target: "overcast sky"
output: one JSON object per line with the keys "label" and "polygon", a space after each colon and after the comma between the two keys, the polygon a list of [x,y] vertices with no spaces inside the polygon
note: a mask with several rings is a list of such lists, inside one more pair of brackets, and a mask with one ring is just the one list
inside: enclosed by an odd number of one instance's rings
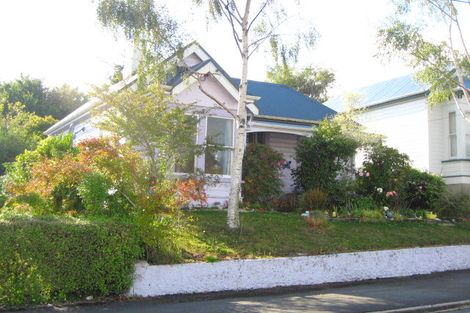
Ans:
{"label": "overcast sky", "polygon": [[[0,0],[0,81],[14,79],[22,73],[45,81],[48,87],[67,83],[87,91],[90,85],[104,83],[113,71],[113,64],[124,64],[129,53],[125,41],[119,39],[99,25],[96,18],[95,4],[90,0]],[[337,0],[333,1],[315,0],[302,0],[299,7],[293,5],[293,10],[300,13],[303,20],[313,23],[321,36],[317,43],[316,48],[302,53],[299,66],[311,65],[330,69],[336,74],[337,82],[331,91],[332,95],[379,81],[410,73],[411,69],[398,62],[383,64],[373,56],[376,52],[376,31],[394,10],[388,0]],[[167,0],[169,10],[182,25],[191,38],[198,41],[219,63],[231,76],[238,76],[240,65],[239,58],[229,30],[223,23],[215,24],[207,23],[203,12],[190,6],[192,0]],[[265,49],[261,49],[250,61],[249,79],[264,80],[267,67],[273,63]]]}

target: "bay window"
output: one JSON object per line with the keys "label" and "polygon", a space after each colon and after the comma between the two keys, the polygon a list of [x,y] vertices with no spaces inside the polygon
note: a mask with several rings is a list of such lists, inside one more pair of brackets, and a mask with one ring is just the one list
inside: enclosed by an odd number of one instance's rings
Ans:
{"label": "bay window", "polygon": [[234,121],[231,119],[215,117],[207,117],[207,132],[206,137],[208,144],[212,144],[217,148],[216,151],[207,151],[205,155],[205,171],[207,174],[230,175],[234,140]]}

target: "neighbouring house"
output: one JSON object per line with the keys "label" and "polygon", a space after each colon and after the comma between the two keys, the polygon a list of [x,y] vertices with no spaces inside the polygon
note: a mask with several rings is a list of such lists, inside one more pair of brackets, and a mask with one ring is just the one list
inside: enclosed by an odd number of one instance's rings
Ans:
{"label": "neighbouring house", "polygon": [[[291,171],[296,165],[294,157],[297,140],[303,136],[309,136],[313,129],[322,119],[334,115],[335,111],[320,103],[284,85],[255,81],[248,81],[248,112],[249,118],[246,141],[250,143],[260,143],[268,145],[282,154],[290,166],[282,170],[283,191],[287,193],[294,189]],[[231,115],[198,89],[197,81],[190,76],[176,75],[167,86],[178,102],[183,103],[193,103],[198,109],[211,108],[206,117],[200,120],[198,127],[197,142],[202,144],[208,136],[225,148],[215,153],[195,157],[193,165],[189,166],[188,171],[192,171],[196,168],[203,170],[207,174],[219,175],[219,182],[214,186],[208,186],[207,191],[209,205],[223,204],[228,200],[232,152],[234,145],[234,121]],[[206,51],[198,43],[192,43],[184,49],[182,61],[194,71],[204,74],[209,72],[213,74],[211,78],[204,81],[203,88],[227,106],[230,111],[236,113],[238,94],[239,79],[230,77]],[[76,141],[91,137],[102,136],[102,132],[94,126],[91,110],[96,104],[91,100],[68,115],[46,131],[47,135],[55,135],[68,132],[72,132]],[[136,76],[131,76],[111,88],[118,90],[136,81]]]}
{"label": "neighbouring house", "polygon": [[[427,99],[429,88],[415,81],[413,74],[374,84],[357,90],[351,93],[358,96],[360,100],[358,107],[362,108],[358,116],[357,121],[365,126],[369,132],[384,135],[386,144],[396,148],[403,153],[408,154],[414,167],[442,176],[451,190],[465,192],[470,191],[470,123],[465,121],[453,101],[433,107],[429,105]],[[346,96],[339,96],[326,102],[325,105],[340,112],[345,110]],[[463,95],[460,95],[459,101],[470,116],[470,107],[464,103]],[[357,155],[355,164],[361,164],[362,155]],[[470,80],[466,80],[466,86],[470,88]]]}

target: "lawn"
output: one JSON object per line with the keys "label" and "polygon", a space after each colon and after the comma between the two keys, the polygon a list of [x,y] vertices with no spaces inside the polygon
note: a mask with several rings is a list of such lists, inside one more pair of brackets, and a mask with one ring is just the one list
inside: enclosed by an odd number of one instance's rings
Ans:
{"label": "lawn", "polygon": [[198,257],[209,261],[218,259],[272,257],[304,255],[313,255],[344,252],[376,250],[458,244],[470,244],[470,227],[469,223],[452,226],[435,225],[422,222],[386,222],[332,221],[318,229],[309,228],[305,220],[297,214],[252,212],[241,213],[241,231],[231,232],[226,229],[226,212],[218,211],[198,211],[190,213],[197,232],[199,241],[204,243],[205,252]]}

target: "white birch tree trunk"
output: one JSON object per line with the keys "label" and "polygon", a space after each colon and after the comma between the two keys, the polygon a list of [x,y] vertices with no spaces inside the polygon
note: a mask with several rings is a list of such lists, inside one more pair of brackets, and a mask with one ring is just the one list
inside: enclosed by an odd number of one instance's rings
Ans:
{"label": "white birch tree trunk", "polygon": [[236,133],[231,170],[231,178],[227,217],[227,225],[229,229],[237,229],[240,227],[239,210],[239,204],[241,187],[242,173],[242,165],[246,142],[245,138],[247,115],[246,110],[247,88],[248,66],[249,53],[248,32],[249,34],[248,25],[250,8],[251,4],[251,0],[247,0],[242,23],[242,49],[241,53],[242,63],[242,73],[240,81],[236,125]]}

